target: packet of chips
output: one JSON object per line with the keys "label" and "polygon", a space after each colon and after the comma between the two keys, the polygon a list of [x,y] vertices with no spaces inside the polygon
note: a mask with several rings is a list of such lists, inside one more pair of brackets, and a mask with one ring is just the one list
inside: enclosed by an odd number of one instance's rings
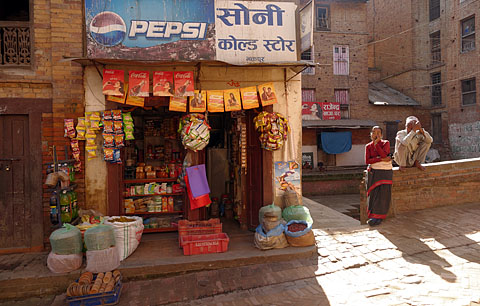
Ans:
{"label": "packet of chips", "polygon": [[89,160],[93,159],[97,157],[96,150],[97,149],[96,146],[88,146],[87,145],[86,150],[88,154],[87,156],[88,160]]}
{"label": "packet of chips", "polygon": [[100,123],[101,119],[100,116],[100,112],[92,112],[89,119],[90,119],[90,128],[93,130],[99,130],[100,128]]}
{"label": "packet of chips", "polygon": [[114,122],[112,121],[104,121],[104,133],[114,133]]}
{"label": "packet of chips", "polygon": [[114,149],[114,159],[114,163],[119,164],[123,163],[121,161],[121,153],[119,149]]}
{"label": "packet of chips", "polygon": [[74,168],[75,172],[80,172],[81,170],[81,161],[78,161],[74,163]]}
{"label": "packet of chips", "polygon": [[104,147],[107,148],[111,148],[115,147],[114,136],[114,134],[104,133],[103,132],[104,143]]}
{"label": "packet of chips", "polygon": [[107,121],[111,120],[109,121],[113,120],[112,112],[111,110],[107,110],[103,112],[103,121]]}
{"label": "packet of chips", "polygon": [[123,125],[122,121],[115,121],[113,122],[114,124],[114,133],[118,134],[123,133]]}
{"label": "packet of chips", "polygon": [[64,137],[68,137],[72,139],[75,138],[75,134],[74,119],[64,119]]}
{"label": "packet of chips", "polygon": [[114,161],[114,149],[112,148],[104,148],[104,160],[107,161]]}
{"label": "packet of chips", "polygon": [[86,146],[92,147],[95,146],[96,148],[96,134],[87,133],[86,136]]}
{"label": "packet of chips", "polygon": [[126,136],[122,133],[120,134],[115,134],[115,147],[117,148],[121,148],[125,146],[124,137]]}
{"label": "packet of chips", "polygon": [[79,116],[77,125],[76,127],[77,135],[76,139],[79,140],[85,140],[86,127],[85,126],[85,117],[80,117]]}
{"label": "packet of chips", "polygon": [[125,123],[124,121],[124,125],[123,129],[125,134],[125,140],[133,140],[135,139],[133,134],[134,130],[133,122],[126,121]]}
{"label": "packet of chips", "polygon": [[121,110],[113,110],[111,111],[113,120],[120,120],[121,122],[122,118],[122,114]]}
{"label": "packet of chips", "polygon": [[132,122],[133,124],[133,119],[130,112],[126,112],[128,113],[122,113],[123,122]]}

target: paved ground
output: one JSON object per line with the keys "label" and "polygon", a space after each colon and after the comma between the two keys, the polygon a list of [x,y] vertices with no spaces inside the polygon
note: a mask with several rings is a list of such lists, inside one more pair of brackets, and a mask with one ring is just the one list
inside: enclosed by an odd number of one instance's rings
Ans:
{"label": "paved ground", "polygon": [[[299,259],[286,262],[261,264],[192,273],[158,279],[129,282],[124,285],[120,305],[158,305],[171,303],[178,305],[391,305],[480,305],[480,208],[479,204],[453,206],[415,212],[396,217],[375,228],[362,225],[348,224],[342,227],[340,222],[331,222],[335,212],[340,219],[346,216],[332,210],[317,209],[316,204],[306,200],[306,205],[310,207],[315,221],[325,217],[328,226],[317,226],[315,230],[318,251],[316,256],[306,259]],[[30,305],[49,305],[53,298],[49,297]],[[64,305],[64,295],[55,297],[53,305]]]}
{"label": "paved ground", "polygon": [[356,219],[360,220],[360,194],[345,194],[343,195],[330,195],[314,196],[310,196],[309,199],[333,209],[341,213]]}

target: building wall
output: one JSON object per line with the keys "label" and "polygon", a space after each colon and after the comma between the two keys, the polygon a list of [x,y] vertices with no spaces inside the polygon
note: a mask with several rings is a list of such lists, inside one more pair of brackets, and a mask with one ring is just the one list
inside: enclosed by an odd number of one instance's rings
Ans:
{"label": "building wall", "polygon": [[[53,113],[43,113],[42,120],[42,145],[43,163],[52,162],[51,149],[55,144],[59,155],[59,159],[65,159],[64,146],[69,145],[69,141],[63,137],[63,119],[68,118],[75,118],[82,115],[84,111],[82,78],[83,74],[82,67],[77,64],[69,62],[59,62],[64,56],[81,57],[83,53],[83,6],[81,1],[59,0],[36,0],[31,2],[31,17],[32,64],[30,68],[8,68],[0,66],[0,98],[52,98]],[[43,196],[44,208],[44,232],[47,241],[50,232],[49,209],[49,193],[44,192]],[[78,173],[76,177],[78,199],[81,207],[85,206],[83,191],[84,193],[83,173]]]}

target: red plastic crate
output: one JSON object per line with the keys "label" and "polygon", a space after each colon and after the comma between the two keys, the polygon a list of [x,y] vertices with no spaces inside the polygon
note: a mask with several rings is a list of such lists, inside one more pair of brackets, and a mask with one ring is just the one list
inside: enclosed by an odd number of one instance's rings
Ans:
{"label": "red plastic crate", "polygon": [[179,246],[182,247],[183,245],[181,239],[182,236],[191,235],[221,234],[222,232],[222,225],[219,218],[213,218],[206,221],[196,221],[180,220],[178,223],[179,242]]}
{"label": "red plastic crate", "polygon": [[181,243],[182,241],[184,255],[194,255],[225,252],[228,250],[229,236],[225,233],[218,234],[194,235],[186,235],[181,237]]}

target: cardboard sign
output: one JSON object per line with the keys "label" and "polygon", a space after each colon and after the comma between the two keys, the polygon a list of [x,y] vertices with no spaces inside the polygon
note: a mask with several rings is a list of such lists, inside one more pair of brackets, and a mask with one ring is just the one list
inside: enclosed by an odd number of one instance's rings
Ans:
{"label": "cardboard sign", "polygon": [[278,103],[275,90],[273,83],[264,83],[266,84],[258,85],[258,91],[259,91],[262,104],[262,106],[272,105]]}
{"label": "cardboard sign", "polygon": [[240,93],[238,89],[232,89],[230,90],[225,90],[224,93],[225,111],[240,111],[242,108],[240,97]]}
{"label": "cardboard sign", "polygon": [[334,102],[322,102],[322,114],[323,120],[341,120],[340,103]]}
{"label": "cardboard sign", "polygon": [[173,96],[174,94],[174,81],[173,72],[171,71],[155,71],[153,74],[153,96]]}
{"label": "cardboard sign", "polygon": [[103,69],[103,89],[102,91],[104,95],[118,96],[122,97],[125,93],[124,88],[124,70]]}
{"label": "cardboard sign", "polygon": [[183,112],[186,112],[187,108],[187,97],[183,97],[173,96],[171,98],[170,96],[169,111]]}
{"label": "cardboard sign", "polygon": [[193,96],[194,94],[194,87],[193,72],[191,71],[179,71],[181,72],[176,72],[174,73],[175,83],[175,96]]}
{"label": "cardboard sign", "polygon": [[194,95],[189,97],[189,111],[192,112],[205,112],[206,110],[206,105],[207,93],[208,92],[204,91],[194,90]]}
{"label": "cardboard sign", "polygon": [[129,71],[129,94],[130,96],[141,97],[148,97],[149,95],[149,72],[147,71]]}
{"label": "cardboard sign", "polygon": [[128,89],[128,84],[126,84],[126,90],[128,94],[127,95],[125,103],[126,104],[134,106],[137,106],[144,107],[144,100],[146,100],[142,97],[131,96],[129,93],[130,92]]}
{"label": "cardboard sign", "polygon": [[209,91],[207,92],[208,98],[208,111],[211,112],[224,112],[224,108],[223,91]]}
{"label": "cardboard sign", "polygon": [[257,89],[254,85],[250,87],[242,88],[240,89],[243,107],[243,109],[251,109],[258,108],[259,106],[258,96]]}

